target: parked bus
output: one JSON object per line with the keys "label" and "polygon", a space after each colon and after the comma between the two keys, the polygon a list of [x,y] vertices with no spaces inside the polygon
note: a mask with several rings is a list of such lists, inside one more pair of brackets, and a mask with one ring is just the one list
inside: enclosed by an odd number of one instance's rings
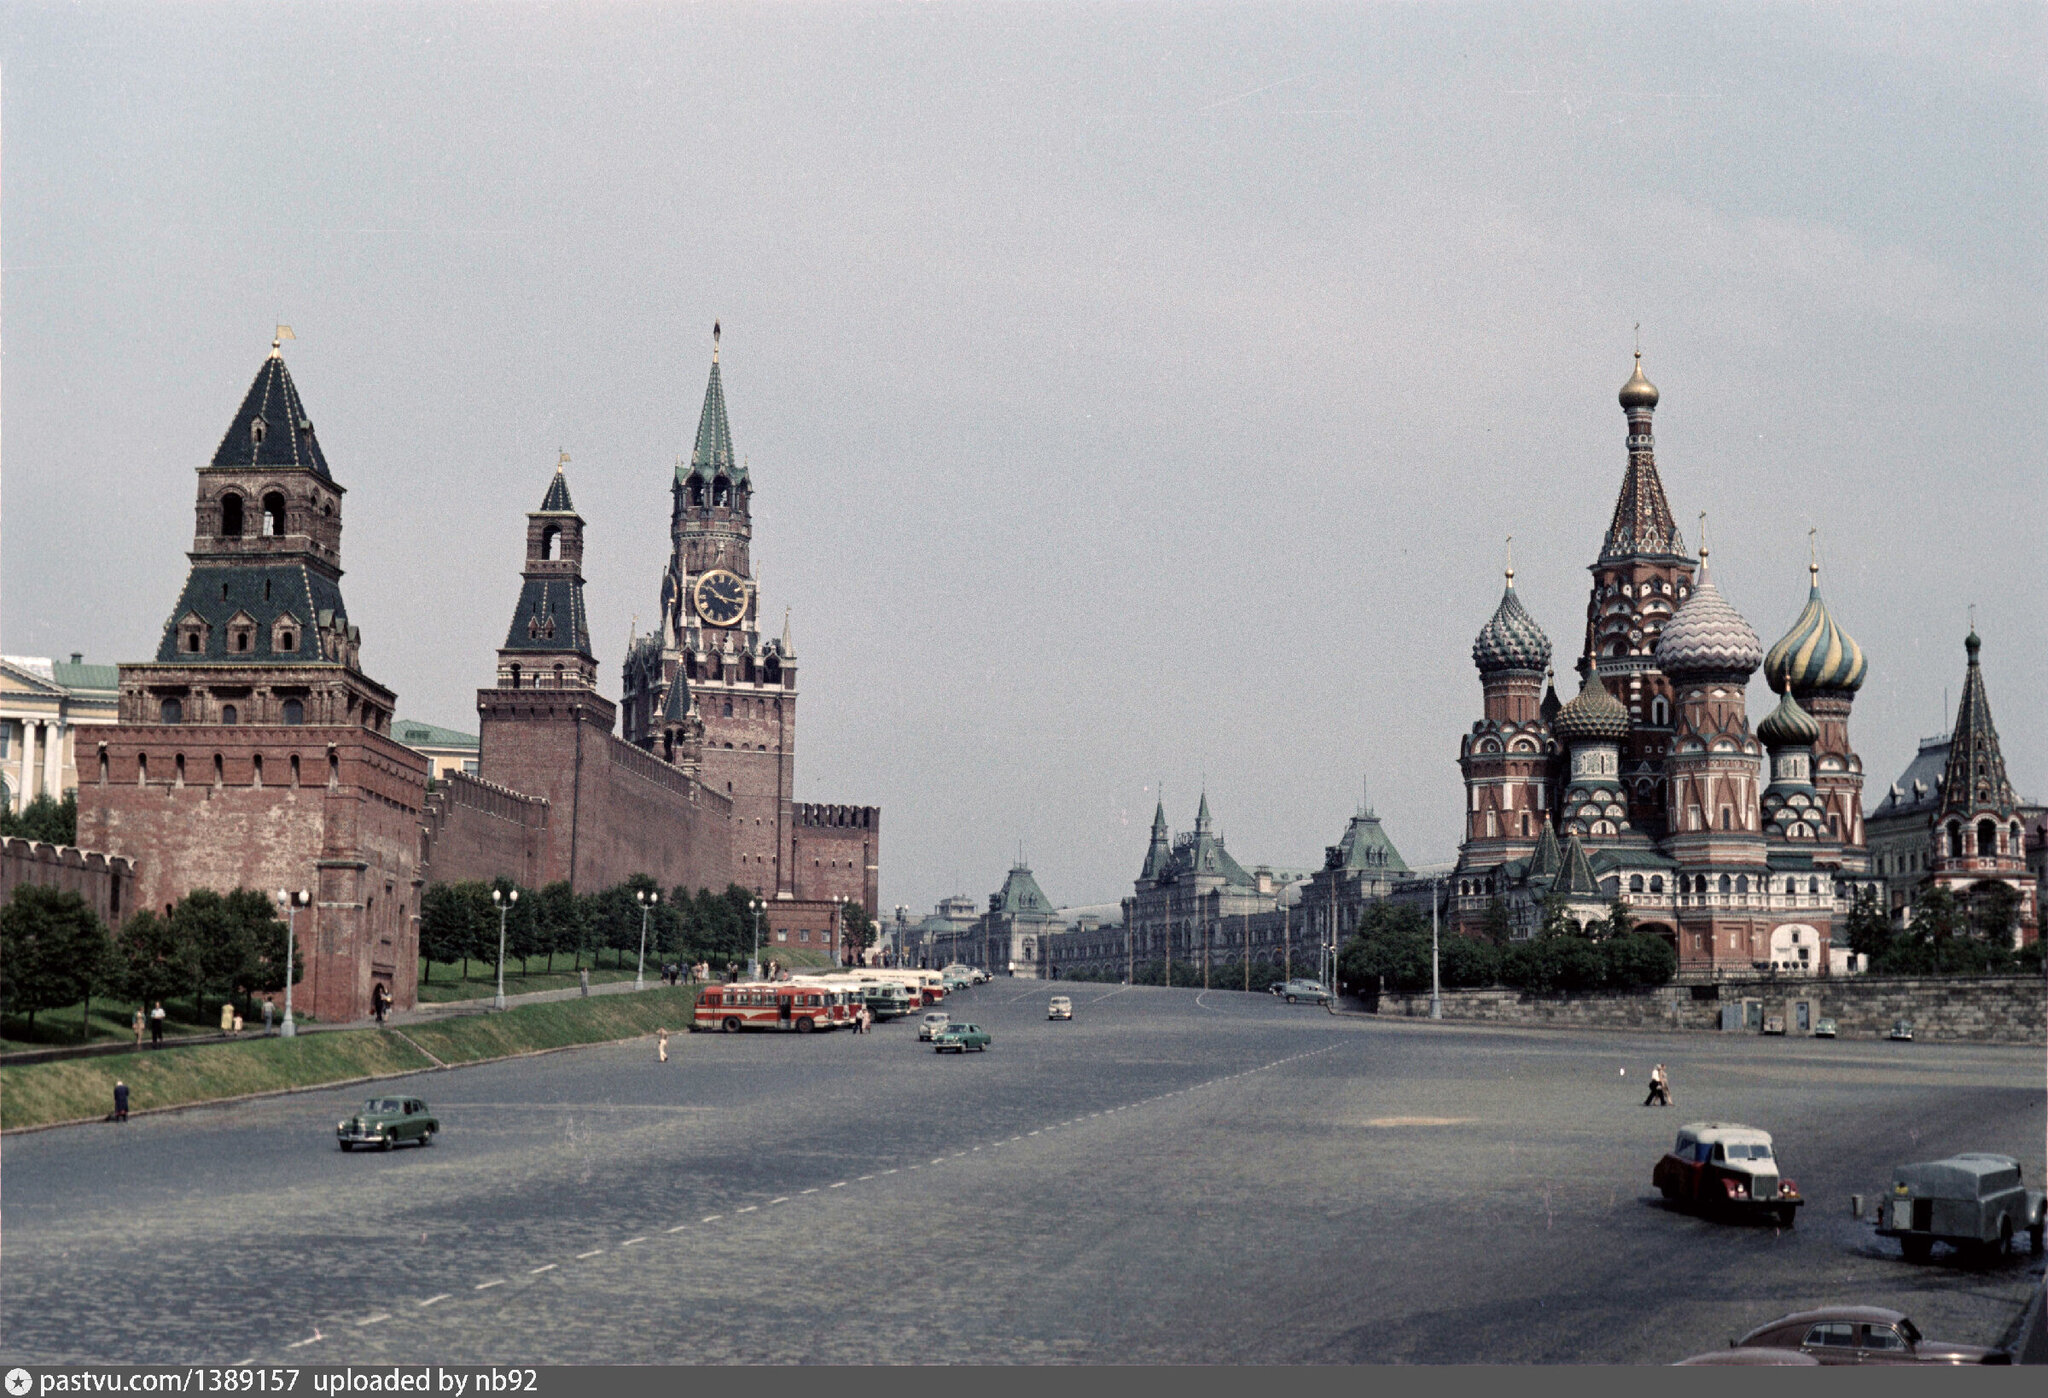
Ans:
{"label": "parked bus", "polygon": [[707,986],[698,996],[691,1029],[737,1032],[743,1029],[762,1029],[805,1033],[836,1028],[847,1021],[849,991],[814,984],[755,982]]}

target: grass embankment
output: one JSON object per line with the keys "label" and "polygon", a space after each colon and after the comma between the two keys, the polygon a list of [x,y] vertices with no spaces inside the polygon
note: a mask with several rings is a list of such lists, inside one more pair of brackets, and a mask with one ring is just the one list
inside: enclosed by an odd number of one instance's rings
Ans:
{"label": "grass embankment", "polygon": [[[80,1019],[84,1003],[38,1012],[31,1035],[26,1015],[8,1015],[0,1019],[0,1052],[12,1052],[133,1038],[132,1026],[133,1002],[95,999],[91,1005],[88,1037],[80,1034]],[[217,1013],[210,1024],[189,1022],[190,998],[167,1002],[166,1035],[180,1036],[219,1032]]]}
{"label": "grass embankment", "polygon": [[423,1050],[449,1064],[473,1063],[530,1052],[637,1037],[666,1025],[674,1033],[688,1028],[696,989],[684,987],[524,1006],[501,1014],[471,1015],[394,1030],[363,1029],[205,1045],[0,1068],[0,1128],[8,1129],[103,1116],[111,1111],[113,1083],[119,1078],[129,1083],[131,1111],[193,1104],[258,1093],[416,1071],[433,1067]]}

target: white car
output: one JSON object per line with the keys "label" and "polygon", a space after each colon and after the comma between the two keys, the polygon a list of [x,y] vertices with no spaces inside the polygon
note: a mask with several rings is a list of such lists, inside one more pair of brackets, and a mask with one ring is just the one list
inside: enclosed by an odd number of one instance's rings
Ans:
{"label": "white car", "polygon": [[988,983],[991,979],[990,973],[978,967],[971,970],[971,977],[972,983],[977,984]]}
{"label": "white car", "polygon": [[918,1035],[919,1041],[930,1041],[951,1022],[948,1012],[932,1011],[924,1014],[919,1021]]}
{"label": "white car", "polygon": [[1048,1020],[1070,1020],[1074,1017],[1070,998],[1065,996],[1055,996],[1050,999],[1048,1011]]}

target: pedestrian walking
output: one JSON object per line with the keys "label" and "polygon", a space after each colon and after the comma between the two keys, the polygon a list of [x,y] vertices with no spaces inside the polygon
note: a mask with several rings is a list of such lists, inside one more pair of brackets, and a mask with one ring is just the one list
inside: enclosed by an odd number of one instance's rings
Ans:
{"label": "pedestrian walking", "polygon": [[262,1003],[263,1032],[267,1036],[273,1034],[274,1002],[267,996]]}
{"label": "pedestrian walking", "polygon": [[134,1013],[132,1023],[135,1047],[139,1049],[143,1040],[146,1019],[144,1007],[139,1004]]}
{"label": "pedestrian walking", "polygon": [[113,1121],[125,1122],[128,1118],[130,1090],[125,1081],[117,1079],[113,1089],[114,1103]]}
{"label": "pedestrian walking", "polygon": [[157,1001],[149,1014],[149,1024],[152,1048],[160,1047],[164,1034],[167,1016],[161,1001]]}
{"label": "pedestrian walking", "polygon": [[858,1032],[866,1035],[872,1022],[872,1013],[869,1007],[864,1003],[858,1008],[857,1015]]}
{"label": "pedestrian walking", "polygon": [[1655,1105],[1670,1106],[1671,1102],[1669,1094],[1668,1077],[1664,1065],[1659,1063],[1654,1066],[1650,1075],[1649,1090],[1643,1105],[1647,1106]]}
{"label": "pedestrian walking", "polygon": [[379,1025],[384,1024],[391,1001],[391,996],[381,981],[374,984],[372,1002],[373,1015]]}
{"label": "pedestrian walking", "polygon": [[657,1032],[658,1061],[665,1064],[668,1060],[668,1032],[665,1027],[660,1027]]}

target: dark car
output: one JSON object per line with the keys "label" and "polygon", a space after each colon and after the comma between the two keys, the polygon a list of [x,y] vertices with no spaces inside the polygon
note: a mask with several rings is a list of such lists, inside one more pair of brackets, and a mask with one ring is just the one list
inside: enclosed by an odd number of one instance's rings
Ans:
{"label": "dark car", "polygon": [[1782,1227],[1793,1227],[1802,1201],[1796,1183],[1781,1176],[1769,1133],[1736,1123],[1698,1122],[1681,1127],[1674,1145],[1654,1166],[1652,1182],[1668,1201],[1706,1212],[1771,1217]]}
{"label": "dark car", "polygon": [[1739,1347],[1802,1351],[1824,1365],[1935,1364],[1940,1365],[2011,1364],[2011,1355],[2003,1350],[1929,1339],[1901,1312],[1875,1307],[1839,1306],[1789,1314],[1753,1330],[1734,1343]]}
{"label": "dark car", "polygon": [[975,1024],[955,1022],[943,1027],[935,1036],[933,1042],[935,1052],[942,1053],[949,1051],[964,1053],[970,1050],[985,1051],[992,1041],[992,1036]]}
{"label": "dark car", "polygon": [[368,1100],[360,1111],[337,1124],[339,1148],[345,1152],[357,1145],[375,1146],[387,1151],[400,1141],[411,1140],[422,1146],[430,1145],[439,1123],[421,1099],[384,1097]]}

